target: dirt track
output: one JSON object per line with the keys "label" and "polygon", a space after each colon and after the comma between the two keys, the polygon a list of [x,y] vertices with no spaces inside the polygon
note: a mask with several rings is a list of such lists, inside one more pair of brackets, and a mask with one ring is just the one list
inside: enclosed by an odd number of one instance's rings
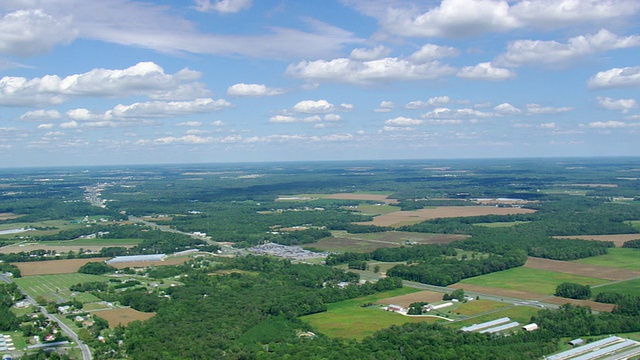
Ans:
{"label": "dirt track", "polygon": [[529,257],[524,267],[546,270],[576,275],[606,279],[611,280],[624,280],[637,277],[640,277],[640,271],[629,270],[592,265],[581,264],[577,263],[539,258]]}

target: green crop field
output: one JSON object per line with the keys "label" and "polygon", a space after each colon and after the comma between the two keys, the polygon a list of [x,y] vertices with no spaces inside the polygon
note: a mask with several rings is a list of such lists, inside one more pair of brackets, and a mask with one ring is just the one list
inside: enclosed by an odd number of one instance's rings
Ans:
{"label": "green crop field", "polygon": [[602,266],[620,268],[630,270],[640,270],[640,249],[626,248],[608,248],[608,254],[577,260],[575,262],[583,264]]}
{"label": "green crop field", "polygon": [[325,312],[301,317],[302,320],[308,323],[321,333],[331,337],[341,337],[355,339],[361,339],[372,334],[377,331],[393,325],[399,325],[410,322],[422,322],[426,321],[433,322],[443,320],[431,317],[409,317],[399,314],[382,310],[378,305],[367,307],[362,307],[361,305],[390,297],[402,295],[418,291],[418,289],[404,288],[348,300],[333,304],[328,304],[328,310]]}
{"label": "green crop field", "polygon": [[30,296],[34,298],[41,296],[48,299],[53,298],[60,300],[67,301],[71,299],[71,294],[68,290],[70,286],[80,283],[95,281],[106,281],[107,277],[95,275],[73,273],[75,274],[45,275],[31,276],[14,279],[15,283],[25,292]]}
{"label": "green crop field", "polygon": [[363,213],[373,215],[381,215],[399,211],[402,209],[398,206],[388,205],[382,205],[364,204],[364,203],[357,206],[357,210]]}
{"label": "green crop field", "polygon": [[565,282],[570,282],[593,286],[609,282],[608,280],[575,275],[530,268],[520,267],[489,274],[466,279],[459,283],[514,290],[552,295],[555,291],[558,284]]}
{"label": "green crop field", "polygon": [[615,292],[624,294],[640,296],[640,279],[632,279],[626,281],[618,282],[607,285],[595,287],[592,288],[592,292],[594,297],[599,293],[604,292]]}

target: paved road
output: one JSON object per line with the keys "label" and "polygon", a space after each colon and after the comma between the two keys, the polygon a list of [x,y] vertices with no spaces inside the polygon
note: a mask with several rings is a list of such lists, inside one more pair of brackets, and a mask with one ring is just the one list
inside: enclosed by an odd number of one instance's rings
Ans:
{"label": "paved road", "polygon": [[[84,360],[92,360],[92,356],[89,347],[85,343],[80,340],[75,332],[65,324],[52,314],[48,313],[46,309],[38,304],[33,298],[25,294],[25,299],[29,302],[35,307],[43,314],[47,317],[52,321],[56,322],[60,328],[62,330],[77,344],[81,351]],[[12,279],[4,275],[0,274],[0,280],[1,280],[7,283],[11,283]]]}

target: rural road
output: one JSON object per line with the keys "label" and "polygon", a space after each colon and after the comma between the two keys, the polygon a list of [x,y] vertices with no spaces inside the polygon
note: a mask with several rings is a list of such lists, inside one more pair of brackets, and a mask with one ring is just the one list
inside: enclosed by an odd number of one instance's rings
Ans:
{"label": "rural road", "polygon": [[[63,330],[78,346],[82,352],[83,360],[92,360],[92,356],[89,347],[83,342],[79,338],[75,332],[52,314],[48,313],[46,309],[38,304],[34,299],[23,292],[27,301],[37,308],[43,314],[52,321],[57,323],[61,330]],[[12,279],[2,274],[0,274],[0,280],[1,280],[7,283],[12,283]]]}

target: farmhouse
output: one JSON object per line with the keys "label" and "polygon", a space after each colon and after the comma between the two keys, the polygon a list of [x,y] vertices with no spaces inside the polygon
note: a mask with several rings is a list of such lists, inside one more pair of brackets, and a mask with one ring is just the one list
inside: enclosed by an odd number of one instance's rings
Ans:
{"label": "farmhouse", "polygon": [[397,312],[401,313],[402,312],[406,312],[406,309],[399,305],[398,305],[391,304],[387,306],[387,311]]}
{"label": "farmhouse", "polygon": [[107,264],[133,262],[160,261],[165,260],[166,254],[152,254],[150,255],[143,255],[121,256],[117,256],[111,259],[106,261]]}

